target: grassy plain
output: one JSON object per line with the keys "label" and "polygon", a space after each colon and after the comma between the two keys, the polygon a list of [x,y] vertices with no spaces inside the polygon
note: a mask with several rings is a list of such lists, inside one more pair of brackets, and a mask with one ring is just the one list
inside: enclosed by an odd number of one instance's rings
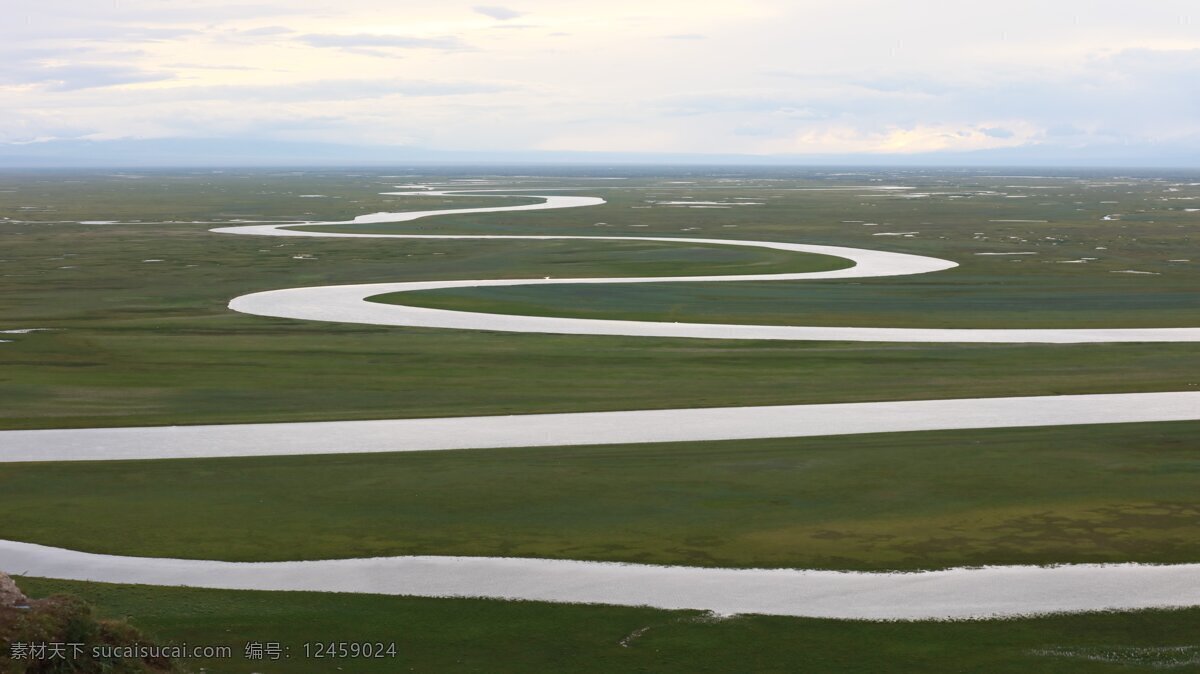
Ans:
{"label": "grassy plain", "polygon": [[1190,562],[1200,558],[1200,506],[1194,498],[1200,463],[1195,451],[1200,422],[887,434],[751,441],[321,456],[87,463],[8,464],[0,467],[0,518],[8,538],[103,553],[249,561],[266,561],[420,554],[517,556],[713,566],[860,569],[913,569],[992,564],[1095,562]]}
{"label": "grassy plain", "polygon": [[[1200,628],[1200,610],[1097,614],[980,622],[873,623],[752,616],[714,619],[700,612],[459,599],[431,599],[303,593],[226,591],[95,584],[23,578],[20,583],[31,594],[70,592],[90,600],[109,616],[132,616],[131,622],[164,642],[232,646],[233,660],[184,661],[191,669],[234,674],[293,672],[465,672],[778,672],[993,672],[1070,674],[1087,672],[1190,671],[1200,657],[1195,635]],[[397,659],[332,661],[303,658],[305,643],[330,640],[396,642]],[[274,662],[242,658],[246,641],[276,642],[288,647],[291,658]]]}
{"label": "grassy plain", "polygon": [[[52,328],[0,337],[0,429],[317,420],[1198,389],[1200,344],[1036,345],[768,343],[454,332],[306,322],[235,315],[224,305],[240,293],[305,285],[436,279],[766,273],[829,268],[829,259],[742,248],[629,242],[488,242],[273,239],[211,234],[207,228],[246,220],[333,221],[371,212],[491,205],[491,198],[383,196],[396,185],[464,178],[404,172],[253,172],[0,174],[0,330]],[[0,537],[101,552],[240,560],[305,559],[408,553],[536,556],[711,565],[882,569],[1032,562],[1200,560],[1195,492],[1197,423],[1178,423],[876,435],[744,442],[177,461],[0,465]],[[954,259],[959,269],[922,277],[834,283],[607,286],[409,294],[402,301],[492,311],[693,321],[975,327],[1200,326],[1196,292],[1200,187],[1196,175],[1005,177],[969,172],[644,172],[612,181],[579,176],[497,177],[505,185],[583,188],[610,201],[596,208],[438,218],[402,224],[346,227],[346,231],[726,237],[882,248]],[[396,638],[405,665],[419,671],[1126,671],[1135,666],[1195,666],[1197,611],[1129,613],[978,623],[873,624],[749,617],[713,622],[690,612],[479,601],[140,588],[24,579],[31,593],[71,590],[165,638],[200,643]],[[329,663],[293,658],[284,669],[253,663],[209,663],[217,671],[330,671]],[[759,204],[699,209],[665,201],[739,201]],[[396,671],[387,663],[353,663],[354,671]],[[910,185],[910,194],[854,187]]]}
{"label": "grassy plain", "polygon": [[[383,296],[378,301],[451,309],[590,318],[735,323],[928,327],[1183,327],[1200,324],[1200,295],[1194,291],[1200,258],[1200,212],[1186,209],[1200,194],[1195,185],[1175,185],[1167,181],[1071,179],[1013,180],[982,178],[949,186],[909,179],[915,190],[823,192],[791,187],[766,188],[709,184],[681,192],[659,189],[614,191],[603,232],[641,227],[711,237],[831,243],[926,254],[959,261],[960,268],[928,275],[848,281],[763,283],[541,286],[436,290]],[[715,211],[676,205],[689,199],[735,204],[740,198],[755,203]]]}
{"label": "grassy plain", "polygon": [[1194,292],[1195,274],[1188,274],[1134,288],[1123,282],[1098,283],[1094,277],[1078,279],[1065,287],[1034,275],[1011,283],[1001,276],[977,276],[964,282],[961,278],[867,279],[854,283],[804,282],[802,287],[760,282],[609,285],[534,286],[435,290],[379,295],[371,301],[453,310],[576,318],[734,324],[946,328],[1095,328],[1194,327],[1200,319],[1200,293]]}
{"label": "grassy plain", "polygon": [[[238,315],[224,308],[230,298],[252,291],[304,285],[424,279],[772,272],[822,268],[827,259],[760,250],[652,243],[296,240],[211,234],[207,228],[237,220],[343,220],[365,212],[495,204],[494,197],[389,197],[378,193],[426,178],[365,172],[177,173],[6,175],[0,181],[0,227],[6,245],[0,263],[0,329],[51,328],[55,331],[4,335],[0,350],[0,428],[142,425],[401,417],[955,397],[1192,389],[1200,366],[1199,345],[943,345],[728,342],[474,333],[315,323]],[[610,200],[604,207],[460,216],[365,228],[380,231],[712,236],[870,246],[950,257],[962,268],[918,278],[822,284],[722,284],[566,289],[533,310],[698,320],[918,325],[1193,325],[1196,319],[1195,265],[1167,259],[1200,259],[1193,234],[1199,215],[1183,210],[1200,191],[1180,177],[1052,179],[1041,190],[1004,188],[1014,180],[971,175],[821,176],[811,172],[785,178],[637,176],[619,181],[566,177],[501,179],[522,186],[579,185]],[[810,191],[887,180],[912,184],[932,196],[904,199],[890,192]],[[737,196],[756,205],[709,209],[658,204],[675,200],[734,201]],[[1030,248],[1040,251],[1037,260],[972,254]],[[1050,264],[1054,258],[1101,257],[1082,264]],[[1105,265],[1154,272],[1146,275],[1115,273]],[[1050,223],[988,222],[1046,218]],[[876,237],[880,230],[920,235]],[[78,221],[117,221],[124,224],[82,225]],[[1123,220],[1101,220],[1120,207]]]}

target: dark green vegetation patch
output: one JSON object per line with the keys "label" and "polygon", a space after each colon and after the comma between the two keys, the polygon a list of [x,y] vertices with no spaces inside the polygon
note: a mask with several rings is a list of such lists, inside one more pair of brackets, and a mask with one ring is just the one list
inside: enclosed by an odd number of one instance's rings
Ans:
{"label": "dark green vegetation patch", "polygon": [[[234,674],[269,672],[326,673],[340,667],[347,672],[646,672],[679,673],[907,672],[1076,673],[1150,671],[1188,671],[1198,663],[1200,610],[1096,614],[982,622],[875,623],[752,616],[717,618],[699,612],[458,599],[429,599],[329,594],[202,590],[78,583],[25,578],[21,584],[36,593],[68,591],[83,596],[111,615],[135,615],[134,623],[173,643],[232,645],[234,659],[184,662],[195,669]],[[396,659],[320,661],[302,657],[304,644],[324,640],[397,642]],[[288,647],[292,657],[283,663],[240,660],[246,641],[277,642]]]}

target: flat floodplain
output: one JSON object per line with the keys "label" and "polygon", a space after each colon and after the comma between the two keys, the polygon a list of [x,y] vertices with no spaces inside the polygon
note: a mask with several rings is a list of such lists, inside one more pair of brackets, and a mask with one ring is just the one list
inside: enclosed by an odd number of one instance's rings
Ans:
{"label": "flat floodplain", "polygon": [[[721,341],[511,334],[319,323],[234,314],[225,303],[244,293],[299,286],[408,280],[789,273],[839,268],[839,259],[762,250],[661,242],[286,240],[215,235],[208,228],[256,222],[334,221],[378,211],[495,206],[495,197],[382,195],[398,182],[452,183],[456,174],[385,178],[383,171],[6,175],[0,181],[1,330],[0,397],[7,429],[389,418],[945,398],[1198,390],[1200,347],[1195,344],[993,345]],[[11,539],[113,554],[257,561],[414,554],[523,556],[705,566],[912,570],[968,565],[1197,561],[1195,421],[732,442],[361,455],[0,466],[0,519]],[[1197,177],[1157,172],[1119,178],[1099,173],[1015,178],[968,172],[901,171],[838,175],[817,171],[672,176],[645,171],[602,183],[577,176],[491,177],[488,185],[604,196],[603,206],[547,212],[456,215],[406,223],[342,226],[338,232],[706,237],[857,246],[947,258],[960,267],[920,277],[829,282],[536,287],[431,291],[377,299],[423,306],[536,315],[691,322],[914,327],[1199,327]],[[810,647],[817,660],[775,650],[785,662],[874,667],[905,661],[934,672],[939,658],[906,651],[964,638],[995,640],[974,653],[996,667],[1090,667],[1100,652],[1113,666],[1174,657],[1171,625],[1188,624],[1192,611],[946,625],[889,626],[750,618],[718,623],[701,638],[724,645],[782,639],[775,632],[837,635]],[[259,615],[266,600],[285,624],[327,601],[331,624],[359,623],[354,611],[375,612],[401,622],[427,611],[440,629],[468,633],[493,649],[511,637],[482,625],[506,611],[521,612],[552,654],[584,642],[537,624],[564,619],[582,634],[607,623],[603,652],[649,623],[673,625],[656,649],[694,648],[693,617],[646,610],[438,600],[407,600],[142,589],[122,600],[100,585],[34,580],[47,590],[70,587],[115,611],[210,600],[228,615]],[[197,639],[213,627],[203,616],[171,619],[159,613],[147,623],[173,637]],[[828,644],[876,639],[891,660],[839,661]],[[440,615],[452,603],[468,617]]]}
{"label": "flat floodplain", "polygon": [[[0,353],[3,428],[32,428],[349,419],[1047,394],[1195,390],[1200,345],[1027,345],[776,343],[472,333],[309,322],[244,316],[225,309],[229,299],[249,292],[307,285],[438,279],[766,273],[827,269],[841,261],[764,250],[632,242],[285,239],[215,235],[208,228],[245,221],[341,220],[376,211],[495,205],[497,198],[386,196],[378,192],[425,180],[343,172],[298,175],[258,172],[246,174],[196,173],[8,175],[0,199],[0,225],[6,239],[0,300],[6,329],[49,328],[53,331],[6,335]],[[928,174],[824,177],[811,172],[794,178],[711,178],[682,185],[670,179],[495,178],[495,183],[532,189],[568,186],[602,195],[610,203],[584,209],[457,216],[393,225],[342,227],[339,231],[520,234],[710,236],[860,246],[947,257],[962,267],[919,277],[829,282],[518,288],[406,293],[403,301],[499,311],[691,321],[864,325],[1022,326],[1196,326],[1197,213],[1185,210],[1197,189],[1181,176],[1043,178],[1034,190],[1013,179]],[[687,200],[750,205],[688,207]],[[914,190],[872,189],[900,181]],[[1120,220],[1103,220],[1122,204]],[[1036,255],[976,255],[1034,251]]]}
{"label": "flat floodplain", "polygon": [[276,561],[416,555],[505,556],[717,567],[809,568],[882,571],[1007,564],[1146,562],[1183,563],[1200,559],[1195,442],[1200,421],[859,435],[839,437],[587,447],[498,449],[360,455],[8,464],[1,468],[6,479],[0,514],[9,538],[105,554],[241,561]]}

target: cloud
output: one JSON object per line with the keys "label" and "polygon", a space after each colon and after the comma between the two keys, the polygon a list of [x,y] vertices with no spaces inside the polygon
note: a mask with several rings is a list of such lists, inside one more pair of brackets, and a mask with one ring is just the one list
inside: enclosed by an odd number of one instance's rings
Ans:
{"label": "cloud", "polygon": [[196,63],[178,62],[180,63],[171,63],[165,64],[165,67],[189,70],[217,70],[240,71],[260,71],[265,69],[249,66],[239,65],[206,64]]}
{"label": "cloud", "polygon": [[798,119],[812,119],[830,116],[831,111],[821,109],[821,95],[813,93],[807,96],[798,96],[780,92],[741,92],[735,93],[694,94],[661,98],[655,105],[666,114],[672,116],[697,116],[713,114],[735,113],[739,114],[754,113]]}
{"label": "cloud", "polygon": [[775,147],[777,153],[818,154],[852,152],[890,154],[920,153],[946,151],[967,151],[1008,147],[1022,144],[1035,138],[1036,132],[1022,138],[1011,132],[999,138],[980,127],[942,124],[938,125],[893,126],[877,131],[865,131],[853,127],[835,126],[799,133],[788,143]]}
{"label": "cloud", "polygon": [[463,81],[432,81],[389,79],[348,79],[344,80],[321,80],[293,84],[259,85],[183,86],[157,89],[140,93],[138,100],[144,104],[174,101],[268,102],[287,103],[330,101],[349,101],[396,96],[419,98],[445,97],[495,93],[514,89],[512,85]]}
{"label": "cloud", "polygon": [[174,77],[172,73],[147,70],[124,65],[81,64],[51,66],[27,64],[15,64],[0,68],[0,84],[36,85],[50,91],[62,92],[148,82],[168,80]]}
{"label": "cloud", "polygon": [[472,8],[474,12],[485,15],[498,20],[509,20],[524,15],[523,12],[500,6],[476,6]]}
{"label": "cloud", "polygon": [[[768,0],[699,4],[675,0],[524,0],[511,6],[357,0],[333,3],[308,0],[126,0],[98,3],[75,0],[3,0],[17,20],[0,25],[0,104],[22,138],[60,137],[80,130],[109,137],[176,134],[210,138],[251,128],[270,137],[276,128],[330,142],[409,138],[442,149],[558,148],[712,153],[829,151],[895,153],[999,147],[1035,151],[1106,146],[1195,148],[1200,158],[1200,37],[1179,19],[1194,13],[1194,0],[1161,0],[1140,5],[1089,0],[1015,0],[1005,13],[967,7],[953,13],[929,11],[939,0],[904,5],[881,0],[821,1]],[[136,96],[114,94],[123,86]]]}
{"label": "cloud", "polygon": [[86,38],[96,41],[119,42],[167,42],[177,40],[181,38],[195,36],[200,34],[198,30],[179,28],[158,28],[142,26],[133,26],[124,28],[105,34],[93,33]]}
{"label": "cloud", "polygon": [[138,23],[145,22],[203,22],[208,23],[227,20],[245,20],[258,17],[305,14],[313,11],[299,2],[232,3],[226,2],[183,2],[167,3],[163,2],[81,3],[76,0],[36,0],[36,7],[31,11],[37,11],[56,18],[67,16],[97,19],[107,22]]}
{"label": "cloud", "polygon": [[168,43],[202,35],[202,31],[190,28],[169,28],[135,25],[112,25],[107,23],[65,22],[60,24],[48,25],[33,24],[24,33],[15,31],[9,26],[0,25],[0,37],[4,46],[42,44],[54,44],[71,49],[87,44],[93,45],[116,44]]}
{"label": "cloud", "polygon": [[435,49],[455,51],[468,49],[468,46],[457,37],[442,37],[430,38],[376,34],[306,34],[297,38],[302,42],[312,47],[349,49],[363,48]]}
{"label": "cloud", "polygon": [[267,36],[285,34],[293,32],[291,29],[283,26],[265,26],[257,28],[238,31],[238,34],[246,36]]}
{"label": "cloud", "polygon": [[295,30],[282,26],[273,25],[247,29],[226,29],[219,32],[211,32],[205,36],[216,42],[220,42],[253,46],[270,44],[294,34]]}

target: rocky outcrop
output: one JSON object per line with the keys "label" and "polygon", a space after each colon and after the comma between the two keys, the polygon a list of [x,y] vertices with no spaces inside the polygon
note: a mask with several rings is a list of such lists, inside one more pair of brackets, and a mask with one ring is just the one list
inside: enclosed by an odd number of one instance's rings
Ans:
{"label": "rocky outcrop", "polygon": [[[70,672],[77,674],[178,674],[185,671],[180,664],[161,653],[151,652],[126,654],[119,649],[136,646],[154,647],[155,643],[125,621],[99,619],[89,604],[77,597],[63,594],[29,600],[8,575],[0,573],[0,674],[45,674],[51,672]],[[72,648],[69,659],[64,659],[46,650],[36,651],[32,645],[77,644],[81,649],[77,652]]]}
{"label": "rocky outcrop", "polygon": [[0,607],[24,607],[29,605],[29,599],[21,591],[14,581],[6,574],[0,572]]}

